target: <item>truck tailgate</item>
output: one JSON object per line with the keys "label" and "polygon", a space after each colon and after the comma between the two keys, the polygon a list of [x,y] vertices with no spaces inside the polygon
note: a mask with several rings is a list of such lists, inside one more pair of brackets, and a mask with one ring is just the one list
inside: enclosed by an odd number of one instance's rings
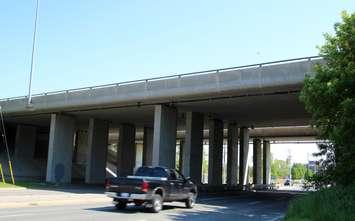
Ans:
{"label": "truck tailgate", "polygon": [[142,186],[143,179],[133,178],[116,178],[118,179],[111,180],[111,182],[106,191],[108,192],[125,193],[143,193],[141,189],[141,184]]}

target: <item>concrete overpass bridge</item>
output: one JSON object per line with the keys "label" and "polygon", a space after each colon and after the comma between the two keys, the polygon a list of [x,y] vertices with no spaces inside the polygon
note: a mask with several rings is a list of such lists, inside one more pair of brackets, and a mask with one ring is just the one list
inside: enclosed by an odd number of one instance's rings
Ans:
{"label": "concrete overpass bridge", "polygon": [[247,161],[249,141],[253,141],[254,171],[254,184],[270,183],[270,140],[287,139],[313,139],[317,133],[309,127],[310,116],[305,110],[298,98],[302,83],[306,75],[313,75],[313,65],[323,61],[320,57],[308,57],[244,66],[212,70],[90,87],[44,93],[33,96],[31,105],[27,104],[27,97],[6,98],[0,101],[5,116],[6,126],[15,161],[22,162],[26,159],[41,158],[45,163],[45,181],[68,183],[72,180],[74,164],[81,164],[82,175],[87,183],[100,183],[104,181],[107,156],[107,146],[114,143],[118,146],[116,158],[118,175],[131,174],[136,165],[137,143],[142,144],[142,164],[147,165],[162,165],[175,168],[177,142],[181,144],[180,167],[184,174],[197,182],[201,181],[203,143],[209,143],[209,166],[208,183],[212,185],[222,185],[222,160],[224,139],[227,146],[227,185],[246,184]]}

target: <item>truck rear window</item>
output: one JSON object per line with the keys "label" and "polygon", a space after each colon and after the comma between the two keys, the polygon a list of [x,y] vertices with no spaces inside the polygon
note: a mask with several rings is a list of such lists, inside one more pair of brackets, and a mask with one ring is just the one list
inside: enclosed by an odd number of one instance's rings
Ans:
{"label": "truck rear window", "polygon": [[141,167],[136,171],[135,176],[139,176],[156,177],[166,177],[168,176],[165,170],[165,169],[157,167],[158,168],[146,167]]}

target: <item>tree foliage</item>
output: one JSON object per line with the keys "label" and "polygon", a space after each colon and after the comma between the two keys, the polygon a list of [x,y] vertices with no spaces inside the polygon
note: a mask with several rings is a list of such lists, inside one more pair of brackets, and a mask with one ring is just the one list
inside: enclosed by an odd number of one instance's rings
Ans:
{"label": "tree foliage", "polygon": [[320,155],[326,155],[327,159],[321,162],[321,166],[320,175],[327,180],[346,185],[355,182],[355,13],[349,14],[342,12],[342,23],[336,23],[334,27],[335,35],[325,34],[325,45],[320,48],[320,55],[324,58],[324,62],[315,66],[316,75],[311,77],[306,78],[301,94],[300,99],[305,104],[306,110],[312,114],[312,123],[318,130],[320,134],[320,138],[328,141],[320,146]]}
{"label": "tree foliage", "polygon": [[304,164],[296,163],[292,165],[291,171],[292,179],[294,179],[298,180],[299,179],[303,179],[305,176],[307,171],[307,167]]}
{"label": "tree foliage", "polygon": [[272,161],[271,168],[271,176],[275,178],[285,178],[289,176],[289,167],[286,161],[276,159]]}

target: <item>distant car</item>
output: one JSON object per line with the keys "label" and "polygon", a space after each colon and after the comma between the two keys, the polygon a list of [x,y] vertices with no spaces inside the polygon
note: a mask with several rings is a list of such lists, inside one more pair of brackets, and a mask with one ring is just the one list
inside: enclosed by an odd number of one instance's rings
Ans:
{"label": "distant car", "polygon": [[291,181],[288,179],[284,182],[284,186],[290,186],[291,185]]}
{"label": "distant car", "polygon": [[118,210],[126,208],[127,204],[132,202],[138,206],[142,205],[148,208],[153,212],[157,213],[163,208],[163,202],[169,202],[176,201],[185,202],[186,208],[192,208],[196,202],[197,194],[197,186],[188,178],[186,178],[176,170],[163,167],[139,167],[134,176],[130,176],[108,179],[106,181],[106,196],[113,198],[113,202]]}

